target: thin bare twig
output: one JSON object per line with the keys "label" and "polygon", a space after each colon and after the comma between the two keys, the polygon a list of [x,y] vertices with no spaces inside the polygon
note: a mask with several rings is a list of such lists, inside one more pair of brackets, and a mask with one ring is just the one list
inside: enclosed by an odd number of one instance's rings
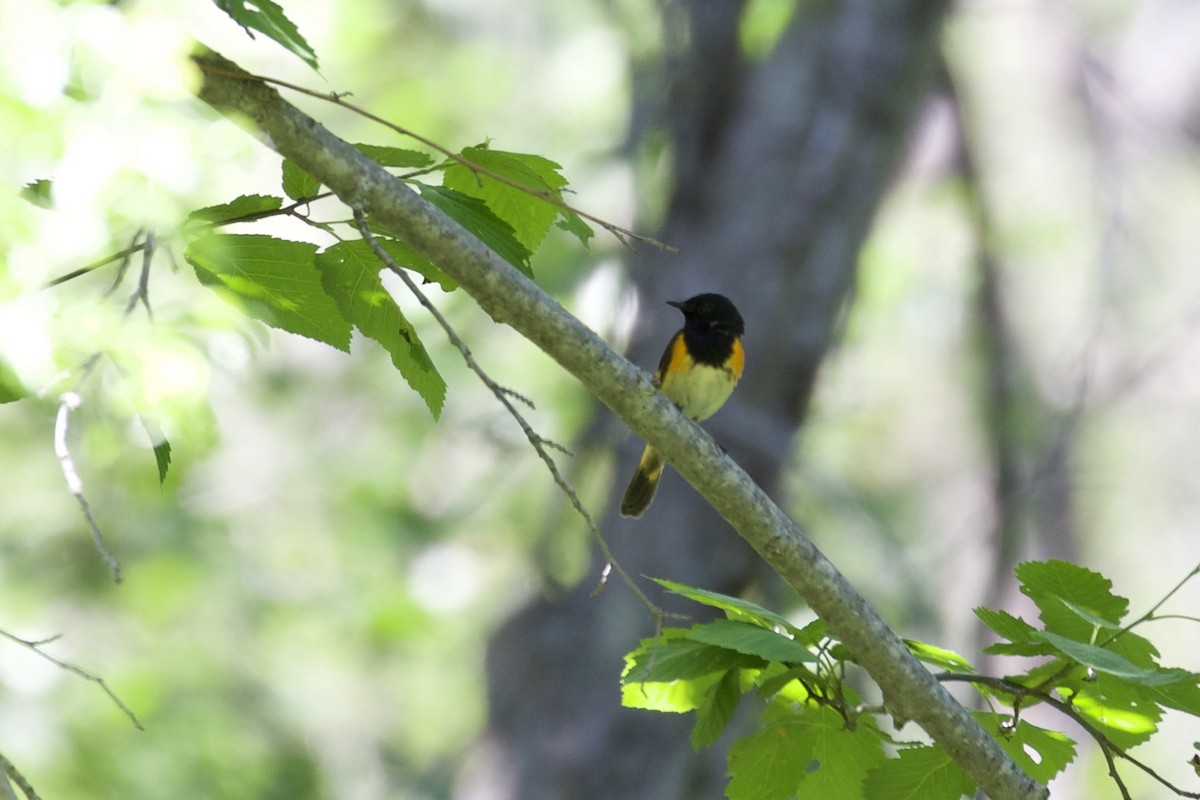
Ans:
{"label": "thin bare twig", "polygon": [[115,583],[121,583],[122,577],[120,565],[108,547],[100,530],[91,512],[90,506],[85,496],[83,483],[74,464],[67,442],[70,413],[80,407],[83,401],[81,395],[72,390],[61,395],[54,436],[54,447],[70,492],[75,496],[89,525],[96,550],[108,566]]}
{"label": "thin bare twig", "polygon": [[1015,696],[1019,701],[1024,698],[1033,698],[1054,708],[1077,724],[1098,744],[1109,766],[1109,772],[1126,800],[1130,800],[1130,795],[1116,768],[1115,758],[1123,759],[1178,796],[1200,800],[1200,793],[1187,791],[1174,785],[1148,765],[1131,755],[1111,741],[1104,733],[1097,729],[1077,711],[1071,703],[1058,699],[1048,692],[1040,689],[1025,687],[1002,678],[979,674],[961,673],[941,673],[934,676],[941,682],[963,682],[989,687]]}
{"label": "thin bare twig", "polygon": [[542,200],[555,207],[574,214],[598,225],[618,239],[626,247],[629,239],[648,244],[668,252],[678,252],[678,249],[645,235],[639,234],[576,208],[563,201],[557,192],[535,189],[480,165],[430,139],[345,100],[345,94],[316,91],[290,82],[247,72],[226,69],[197,60],[197,64],[204,71],[235,79],[259,82],[284,88],[337,105],[412,139],[470,170],[475,175],[482,175]]}
{"label": "thin bare twig", "polygon": [[603,535],[568,480],[562,475],[546,447],[566,450],[537,433],[514,405],[512,398],[517,397],[527,404],[532,405],[527,398],[497,383],[479,366],[469,348],[438,309],[432,304],[408,274],[378,243],[368,226],[365,212],[360,207],[354,207],[354,218],[360,233],[378,259],[391,271],[399,276],[413,295],[438,323],[470,368],[516,421],[558,485],[566,495],[574,508],[584,521],[606,561],[597,590],[604,586],[610,571],[615,571],[647,609],[654,620],[656,631],[660,630],[666,613],[650,600],[615,559]]}
{"label": "thin bare twig", "polygon": [[5,800],[16,800],[16,796],[12,789],[11,784],[15,784],[22,792],[28,800],[42,800],[26,778],[4,755],[0,753],[0,767],[8,780],[3,781]]}
{"label": "thin bare twig", "polygon": [[73,664],[59,659],[42,649],[45,645],[58,639],[58,636],[40,640],[26,640],[0,628],[0,635],[38,655],[61,669],[72,673],[86,680],[97,684],[114,703],[131,721],[138,730],[145,730],[134,713],[115,693],[108,685],[104,679]]}

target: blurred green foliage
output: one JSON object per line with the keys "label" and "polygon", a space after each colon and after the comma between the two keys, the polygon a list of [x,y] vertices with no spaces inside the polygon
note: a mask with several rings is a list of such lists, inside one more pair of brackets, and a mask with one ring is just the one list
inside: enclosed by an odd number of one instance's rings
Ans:
{"label": "blurred green foliage", "polygon": [[[387,353],[356,336],[349,357],[248,321],[164,257],[155,260],[148,295],[155,316],[122,313],[140,278],[141,252],[131,253],[124,282],[110,296],[115,261],[49,290],[43,284],[126,248],[138,230],[174,231],[191,211],[279,189],[280,162],[192,99],[196,78],[186,57],[194,37],[257,70],[335,92],[456,150],[481,142],[555,159],[578,193],[570,202],[617,223],[661,207],[661,144],[625,149],[633,70],[660,54],[664,21],[641,2],[286,2],[286,9],[321,59],[321,77],[284,51],[251,40],[208,2],[113,3],[25,1],[0,5],[0,318],[0,401],[0,434],[0,628],[30,640],[61,634],[46,650],[103,678],[147,727],[138,732],[96,685],[0,641],[0,748],[46,797],[451,797],[457,771],[484,720],[483,642],[499,621],[544,584],[579,579],[588,545],[522,438],[411,302],[399,302],[451,388],[438,424],[393,368]],[[1194,29],[1194,19],[1119,0],[1046,10],[985,3],[958,11],[944,41],[972,128],[1019,356],[1024,513],[1035,518],[1058,435],[1075,415],[1085,415],[1066,468],[1078,538],[1064,543],[1042,524],[1034,550],[1071,550],[1145,605],[1195,557],[1196,321],[1200,290],[1194,259],[1200,182],[1187,128],[1191,45],[1166,34]],[[946,164],[944,111],[934,106],[862,256],[859,292],[841,346],[827,366],[788,488],[793,508],[837,563],[904,629],[968,652],[990,516],[988,443],[981,424],[987,397],[975,334],[975,233],[965,218],[966,190]],[[492,376],[536,400],[535,428],[561,442],[583,431],[593,411],[589,399],[540,353],[460,300],[429,289]],[[568,233],[553,228],[531,263],[540,282],[603,329],[611,328],[617,296],[596,267],[621,257],[617,243],[597,240],[588,253]],[[67,488],[52,446],[58,394],[73,388],[85,397],[68,437],[94,513],[127,577],[114,586]],[[748,53],[764,55],[795,2],[754,0],[741,33]],[[309,108],[349,140],[411,147],[337,108]],[[608,465],[602,455],[579,466],[583,498],[595,507],[605,495]],[[1196,663],[1194,641],[1166,634],[1165,663]],[[1094,797],[1105,775],[1083,756],[1077,795]],[[159,486],[153,431],[172,443],[172,468]],[[1066,55],[1078,45],[1112,74],[1089,73]],[[278,234],[304,239],[304,226],[280,224]],[[20,197],[31,183],[50,209]]]}

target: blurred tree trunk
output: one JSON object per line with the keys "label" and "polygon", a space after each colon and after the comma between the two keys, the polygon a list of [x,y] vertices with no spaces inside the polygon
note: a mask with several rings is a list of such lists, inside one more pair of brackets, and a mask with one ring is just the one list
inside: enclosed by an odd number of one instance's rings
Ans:
{"label": "blurred tree trunk", "polygon": [[[913,120],[932,80],[947,0],[849,0],[802,3],[768,57],[750,64],[740,50],[738,28],[744,0],[681,0],[666,7],[669,41],[680,43],[666,55],[669,89],[663,114],[673,153],[673,191],[659,238],[682,249],[678,256],[643,249],[633,270],[644,320],[629,357],[650,370],[680,319],[663,301],[716,290],[733,298],[747,319],[746,376],[728,406],[705,427],[773,495],[808,404],[821,360],[835,337],[853,290],[857,253],[903,151]],[[725,746],[695,755],[689,745],[690,718],[622,709],[618,684],[623,654],[654,629],[647,613],[616,580],[597,598],[590,579],[562,597],[537,600],[514,615],[491,639],[488,657],[489,720],[487,733],[463,779],[460,796],[476,800],[512,798],[521,800],[720,797],[725,783]],[[764,569],[749,547],[670,470],[657,499],[642,521],[609,519],[603,530],[630,574],[660,576],[728,593],[741,593]],[[620,451],[610,507],[614,507],[642,444],[630,438]]]}

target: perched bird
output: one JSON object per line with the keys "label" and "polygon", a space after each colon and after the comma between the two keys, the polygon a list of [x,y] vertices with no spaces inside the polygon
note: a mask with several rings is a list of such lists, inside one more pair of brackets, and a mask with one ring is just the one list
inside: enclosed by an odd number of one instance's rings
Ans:
{"label": "perched bird", "polygon": [[[728,399],[742,374],[744,363],[744,351],[741,341],[744,330],[744,321],[732,302],[720,294],[704,293],[682,302],[669,301],[685,315],[684,327],[671,338],[659,363],[655,380],[664,395],[675,403],[685,415],[696,421],[704,420],[714,414]],[[623,497],[620,509],[621,516],[636,518],[642,516],[654,498],[665,464],[660,455],[647,445]]]}

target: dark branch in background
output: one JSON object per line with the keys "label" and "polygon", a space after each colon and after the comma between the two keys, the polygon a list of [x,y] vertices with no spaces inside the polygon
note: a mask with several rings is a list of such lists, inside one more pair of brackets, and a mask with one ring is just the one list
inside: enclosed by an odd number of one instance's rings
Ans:
{"label": "dark branch in background", "polygon": [[27,640],[0,629],[1,636],[29,650],[63,670],[70,672],[86,680],[97,684],[114,703],[131,721],[138,730],[145,730],[136,716],[115,693],[102,678],[75,665],[57,658],[41,649],[46,645],[56,641],[58,637],[41,640]]}
{"label": "dark branch in background", "polygon": [[993,800],[1044,798],[1047,790],[1022,772],[997,743],[909,652],[908,648],[784,512],[705,434],[656,389],[649,375],[628,362],[521,273],[372,160],[285,101],[278,92],[214,53],[197,57],[205,77],[198,95],[220,112],[254,121],[279,153],[300,165],[352,207],[364,207],[381,223],[449,275],[496,321],[509,325],[557,361],[663,456],[818,613],[879,685],[890,714],[900,723],[916,721]]}
{"label": "dark branch in background", "polygon": [[637,598],[647,609],[654,621],[656,633],[661,630],[664,612],[648,598],[616,560],[592,516],[583,505],[573,487],[561,473],[546,448],[552,447],[568,454],[570,451],[538,434],[511,401],[515,397],[530,405],[529,400],[494,381],[476,362],[468,346],[402,267],[398,265],[378,243],[368,226],[365,213],[359,208],[354,207],[354,218],[359,231],[376,256],[386,268],[400,277],[409,290],[442,328],[449,340],[459,352],[467,365],[493,394],[520,426],[528,440],[574,508],[584,521],[606,562],[597,591],[604,586],[610,569],[615,570]]}
{"label": "dark branch in background", "polygon": [[962,102],[948,68],[942,63],[942,78],[951,108],[955,137],[953,170],[961,182],[966,212],[974,240],[978,286],[975,300],[979,348],[985,371],[981,401],[992,462],[992,502],[995,518],[991,533],[991,567],[982,602],[987,607],[999,607],[1014,564],[1020,556],[1022,533],[1021,424],[1019,419],[1018,354],[1005,305],[1003,278],[994,245],[994,236],[981,184],[981,176],[969,143]]}

